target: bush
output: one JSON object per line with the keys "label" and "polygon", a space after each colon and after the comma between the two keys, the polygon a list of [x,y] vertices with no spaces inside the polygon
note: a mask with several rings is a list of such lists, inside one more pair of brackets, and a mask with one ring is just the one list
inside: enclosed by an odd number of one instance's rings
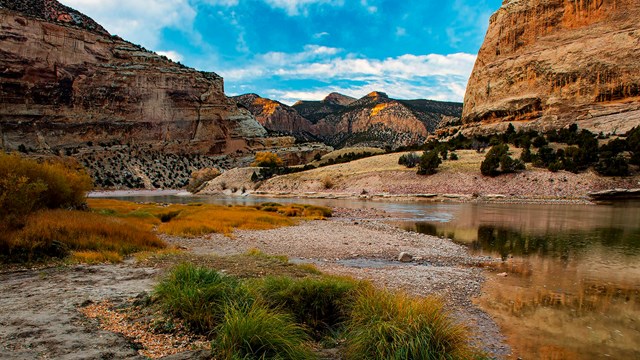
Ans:
{"label": "bush", "polygon": [[451,153],[449,157],[449,158],[451,161],[455,161],[459,160],[459,158],[457,154],[458,153],[452,152]]}
{"label": "bush", "polygon": [[625,158],[620,155],[611,152],[601,153],[601,159],[595,167],[596,171],[600,174],[604,176],[625,176],[629,175],[629,171],[628,162]]}
{"label": "bush", "polygon": [[156,287],[155,293],[161,306],[165,312],[184,320],[188,327],[195,332],[203,334],[210,334],[219,324],[225,315],[226,309],[229,303],[248,304],[253,302],[246,289],[237,279],[223,275],[215,271],[185,263],[174,268]]}
{"label": "bush", "polygon": [[466,330],[462,326],[456,325],[449,315],[444,311],[441,303],[433,298],[412,298],[404,294],[395,294],[383,291],[364,291],[355,303],[346,331],[347,336],[345,358],[350,359],[465,359],[472,358],[472,353],[467,344]]}
{"label": "bush", "polygon": [[274,153],[270,152],[258,152],[255,157],[255,161],[252,164],[252,166],[263,167],[278,167],[283,166],[283,160],[279,156]]}
{"label": "bush", "polygon": [[217,335],[212,344],[212,348],[217,358],[228,360],[245,359],[270,359],[297,360],[316,359],[315,355],[305,344],[309,339],[301,326],[295,324],[293,317],[287,314],[279,313],[258,303],[247,305],[236,304],[227,307],[222,321],[216,330]]}
{"label": "bush", "polygon": [[186,188],[189,192],[193,193],[197,192],[201,188],[203,184],[216,178],[221,174],[219,170],[215,168],[206,168],[194,171],[193,171],[190,178],[189,183]]}
{"label": "bush", "polygon": [[433,151],[424,152],[421,157],[419,165],[417,175],[431,175],[436,173],[438,167],[442,161],[439,154],[436,150],[431,150]]}
{"label": "bush", "polygon": [[359,284],[351,279],[327,276],[319,278],[294,279],[286,277],[268,277],[258,287],[260,295],[266,300],[271,307],[285,309],[294,315],[297,321],[304,324],[319,334],[325,333],[346,320],[352,303],[355,299]]}
{"label": "bush", "polygon": [[630,163],[636,165],[640,165],[640,126],[634,128],[627,133],[627,143],[628,149],[631,153]]}
{"label": "bush", "polygon": [[397,164],[406,166],[408,168],[415,168],[418,164],[420,161],[420,157],[419,155],[413,152],[412,153],[401,155]]}
{"label": "bush", "polygon": [[43,208],[53,209],[58,208],[81,208],[85,201],[86,192],[92,188],[91,178],[73,162],[65,163],[61,161],[40,163],[34,160],[23,158],[16,154],[8,154],[0,153],[0,217],[0,221],[5,222],[5,226],[18,227],[22,225],[25,217],[30,213]]}
{"label": "bush", "polygon": [[525,168],[524,164],[520,159],[514,160],[509,155],[509,147],[505,144],[493,146],[486,155],[484,160],[481,164],[481,173],[485,176],[496,176],[502,173],[510,173],[522,170]]}

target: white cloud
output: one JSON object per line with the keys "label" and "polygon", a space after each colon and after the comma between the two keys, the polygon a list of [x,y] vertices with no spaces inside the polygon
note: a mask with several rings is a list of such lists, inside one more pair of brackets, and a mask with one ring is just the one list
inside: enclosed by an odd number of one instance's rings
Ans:
{"label": "white cloud", "polygon": [[135,0],[62,0],[61,2],[86,14],[105,27],[110,33],[118,35],[128,40],[152,49],[157,48],[160,42],[161,30],[165,28],[173,28],[191,32],[196,13],[187,0],[147,0],[143,1]]}
{"label": "white cloud", "polygon": [[396,36],[399,37],[406,36],[407,34],[407,30],[405,28],[401,27],[397,27],[396,30]]}
{"label": "white cloud", "polygon": [[167,51],[157,51],[155,52],[159,55],[165,56],[171,60],[175,62],[181,62],[184,58],[181,54],[175,51],[169,50]]}
{"label": "white cloud", "polygon": [[330,33],[326,32],[320,32],[315,34],[312,36],[316,39],[320,39],[326,37],[330,35]]}
{"label": "white cloud", "polygon": [[319,5],[340,6],[344,6],[344,0],[262,0],[266,3],[272,7],[284,10],[287,14],[291,16],[304,15],[308,15],[308,8],[312,5]]}
{"label": "white cloud", "polygon": [[[451,101],[462,101],[468,79],[472,71],[476,56],[464,53],[444,55],[435,54],[421,55],[408,54],[386,59],[371,59],[360,57],[354,54],[346,54],[340,49],[307,44],[302,52],[292,53],[271,52],[257,56],[249,65],[241,68],[231,68],[220,72],[229,84],[258,81],[284,84],[288,81],[301,81],[310,80],[316,83],[327,83],[304,91],[276,89],[267,90],[264,95],[274,98],[290,105],[298,100],[320,100],[329,93],[335,91],[356,97],[360,97],[372,91],[384,91],[397,98],[424,98]],[[337,86],[330,83],[339,83],[343,85]]]}

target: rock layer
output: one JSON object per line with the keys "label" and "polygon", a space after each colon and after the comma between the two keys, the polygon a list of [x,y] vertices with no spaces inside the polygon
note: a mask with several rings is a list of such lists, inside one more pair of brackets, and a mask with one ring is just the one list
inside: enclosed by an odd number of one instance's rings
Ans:
{"label": "rock layer", "polygon": [[241,109],[224,95],[223,79],[216,74],[195,71],[109,34],[91,19],[54,1],[48,0],[0,0],[0,125],[0,136],[4,149],[28,148],[38,152],[55,152],[93,142],[117,142],[121,144],[144,144],[173,153],[221,154],[260,148],[267,133],[246,109]]}
{"label": "rock layer", "polygon": [[491,18],[489,28],[467,88],[462,122],[468,126],[480,124],[484,125],[518,121],[526,121],[539,128],[561,127],[576,121],[581,127],[607,132],[623,132],[640,123],[640,64],[637,60],[640,50],[640,3],[636,0],[507,0]]}
{"label": "rock layer", "polygon": [[425,141],[442,120],[460,117],[462,104],[422,100],[399,100],[391,99],[383,92],[373,92],[358,100],[336,93],[329,94],[323,101],[299,101],[291,107],[272,100],[262,98],[254,94],[244,95],[234,98],[249,109],[267,129],[287,132],[299,138],[311,136],[335,147],[360,146],[386,147],[395,148],[419,144]]}
{"label": "rock layer", "polygon": [[296,110],[282,103],[253,94],[246,94],[230,98],[249,110],[256,118],[258,122],[268,130],[273,132],[290,134],[303,141],[315,141],[318,139],[311,134],[313,125],[310,121],[301,116]]}

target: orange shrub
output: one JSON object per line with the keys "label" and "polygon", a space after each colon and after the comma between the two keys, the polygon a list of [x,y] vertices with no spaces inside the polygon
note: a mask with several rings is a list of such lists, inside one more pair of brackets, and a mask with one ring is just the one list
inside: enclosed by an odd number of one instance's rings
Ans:
{"label": "orange shrub", "polygon": [[219,170],[215,168],[207,168],[203,169],[197,170],[191,173],[191,178],[187,188],[188,191],[194,193],[205,183],[216,178],[221,174]]}
{"label": "orange shrub", "polygon": [[252,166],[265,167],[278,167],[283,165],[283,161],[277,154],[270,152],[258,152],[255,157],[255,161],[252,164]]}
{"label": "orange shrub", "polygon": [[16,154],[7,154],[0,152],[0,218],[8,227],[17,227],[21,226],[26,215],[41,208],[78,208],[84,203],[86,194],[92,187],[92,179],[76,164],[69,160],[64,163],[60,160],[41,163],[31,159],[24,158]]}
{"label": "orange shrub", "polygon": [[15,230],[0,234],[0,248],[4,262],[29,262],[49,258],[62,258],[68,256],[72,251],[81,252],[102,252],[104,256],[114,253],[125,256],[136,252],[164,248],[166,244],[147,229],[141,228],[125,219],[111,217],[89,212],[61,210],[44,210],[32,214],[28,216],[22,229]]}

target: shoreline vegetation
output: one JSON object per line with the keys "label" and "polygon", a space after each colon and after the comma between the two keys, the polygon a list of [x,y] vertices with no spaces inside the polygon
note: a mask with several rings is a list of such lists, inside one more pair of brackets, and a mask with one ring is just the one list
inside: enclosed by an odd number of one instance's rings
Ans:
{"label": "shoreline vegetation", "polygon": [[[5,208],[9,216],[3,217],[2,262],[6,267],[0,274],[0,289],[6,296],[0,319],[13,318],[5,331],[14,335],[29,322],[38,330],[20,338],[37,345],[24,347],[11,341],[2,345],[26,356],[33,350],[40,354],[63,355],[99,343],[88,329],[105,322],[107,314],[125,318],[124,309],[135,302],[137,311],[149,313],[152,324],[145,328],[155,335],[165,334],[170,344],[179,335],[211,347],[213,356],[226,359],[251,358],[313,359],[318,358],[425,358],[480,359],[489,357],[452,312],[458,308],[450,304],[446,307],[435,296],[447,296],[447,291],[409,295],[402,286],[380,286],[379,281],[369,282],[366,276],[354,276],[324,265],[321,270],[311,263],[293,264],[285,257],[273,257],[253,248],[263,248],[271,253],[305,258],[298,253],[320,246],[330,250],[313,256],[318,260],[327,255],[337,259],[355,255],[337,254],[336,240],[345,239],[346,235],[331,236],[331,231],[354,236],[364,259],[377,258],[393,263],[399,244],[416,254],[422,252],[445,265],[441,280],[468,276],[455,273],[456,264],[474,264],[464,250],[448,241],[416,234],[410,242],[399,231],[388,228],[346,226],[338,220],[325,221],[333,215],[331,209],[308,205],[265,203],[254,206],[221,206],[202,204],[142,204],[108,199],[84,198],[88,189],[86,174],[71,165],[39,162],[23,159],[16,155],[2,155],[4,176],[17,181],[3,183],[2,199],[23,207]],[[70,346],[63,341],[48,342],[60,332],[82,339],[83,346]],[[458,293],[449,287],[450,296],[467,303],[478,285]],[[78,325],[73,309],[99,320],[91,325]],[[145,349],[148,341],[128,335],[120,343],[134,342],[136,348]],[[67,197],[53,199],[49,192],[57,187],[69,188]],[[387,246],[373,247],[362,241],[388,237]],[[125,353],[132,349],[130,344],[116,350],[111,343],[104,351]],[[38,324],[40,311],[59,315]],[[95,274],[103,271],[120,273],[117,277],[97,278]],[[141,265],[149,275],[132,275]],[[227,267],[235,268],[241,275],[230,275]],[[427,248],[417,242],[438,241]],[[90,308],[107,302],[120,305]],[[155,276],[163,274],[159,284],[153,286]],[[82,282],[84,291],[76,288],[76,281]],[[144,331],[133,324],[133,332]],[[122,333],[115,324],[111,331]],[[34,291],[48,296],[33,296]],[[25,307],[17,312],[18,303]]]}

